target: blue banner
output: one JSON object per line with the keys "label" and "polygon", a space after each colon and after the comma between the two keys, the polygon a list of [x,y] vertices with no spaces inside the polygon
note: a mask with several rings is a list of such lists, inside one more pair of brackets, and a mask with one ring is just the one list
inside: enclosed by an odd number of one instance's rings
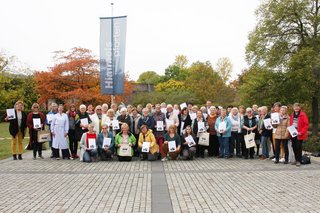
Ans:
{"label": "blue banner", "polygon": [[101,93],[104,94],[116,95],[117,94],[124,94],[124,82],[125,74],[124,70],[125,60],[126,33],[126,16],[117,17],[100,18],[100,69],[101,89]]}

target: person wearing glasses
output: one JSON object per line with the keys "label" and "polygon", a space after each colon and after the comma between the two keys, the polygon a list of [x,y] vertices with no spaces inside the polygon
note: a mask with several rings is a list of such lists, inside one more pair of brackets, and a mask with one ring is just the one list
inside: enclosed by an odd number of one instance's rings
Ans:
{"label": "person wearing glasses", "polygon": [[113,158],[114,148],[114,142],[113,135],[112,131],[109,131],[109,128],[107,124],[105,123],[106,124],[102,124],[102,132],[98,134],[98,153],[102,161],[105,161]]}
{"label": "person wearing glasses", "polygon": [[94,130],[98,135],[101,132],[102,128],[102,121],[106,118],[104,118],[106,115],[102,113],[102,109],[101,105],[97,105],[95,109],[95,113],[90,117],[93,125],[94,125]]}
{"label": "person wearing glasses", "polygon": [[38,108],[40,108],[38,103],[34,103],[32,106],[32,112],[29,113],[27,117],[27,125],[29,129],[30,140],[29,142],[30,144],[33,148],[33,159],[36,160],[36,156],[38,151],[38,157],[42,159],[43,159],[42,152],[42,143],[39,143],[38,140],[38,132],[45,129],[45,124],[46,120],[45,116],[42,112],[38,111],[41,110]]}

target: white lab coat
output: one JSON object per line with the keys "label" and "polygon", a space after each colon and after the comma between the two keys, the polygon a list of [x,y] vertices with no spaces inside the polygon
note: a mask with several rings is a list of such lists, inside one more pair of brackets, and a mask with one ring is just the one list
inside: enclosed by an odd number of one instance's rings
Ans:
{"label": "white lab coat", "polygon": [[[93,126],[94,124],[94,130],[96,133],[97,134],[101,133],[100,132],[99,129],[100,123],[99,118],[97,114],[93,114],[92,116],[91,114],[91,118],[90,116]],[[107,124],[106,120],[106,117],[108,117],[104,114],[102,114],[101,125],[105,123],[102,122],[106,122]]]}
{"label": "white lab coat", "polygon": [[53,118],[51,125],[51,132],[55,134],[55,136],[53,136],[52,143],[52,147],[56,149],[68,149],[68,143],[65,136],[64,137],[65,133],[68,133],[69,127],[69,121],[67,115],[64,113],[61,114],[57,113]]}

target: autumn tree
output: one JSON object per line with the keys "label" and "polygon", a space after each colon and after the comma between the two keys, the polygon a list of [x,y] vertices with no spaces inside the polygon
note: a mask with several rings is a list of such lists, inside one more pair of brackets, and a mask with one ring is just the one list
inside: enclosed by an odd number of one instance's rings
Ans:
{"label": "autumn tree", "polygon": [[229,58],[225,57],[221,57],[223,58],[219,58],[216,64],[216,66],[215,70],[219,75],[225,84],[230,79],[232,71],[233,66]]}
{"label": "autumn tree", "polygon": [[[37,84],[37,90],[40,95],[39,103],[44,103],[49,99],[54,99],[61,102],[70,102],[85,103],[102,104],[100,103],[110,102],[110,96],[106,95],[101,95],[100,82],[98,67],[99,63],[98,60],[93,57],[90,50],[83,48],[73,48],[70,52],[58,51],[54,57],[56,64],[46,72],[37,72],[35,76]],[[123,101],[131,92],[130,84],[126,81],[125,86],[125,95],[122,97],[116,96],[116,101]]]}

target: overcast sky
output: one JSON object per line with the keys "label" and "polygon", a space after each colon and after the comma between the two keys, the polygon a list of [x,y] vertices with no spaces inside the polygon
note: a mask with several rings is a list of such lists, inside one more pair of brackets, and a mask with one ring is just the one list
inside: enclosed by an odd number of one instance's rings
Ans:
{"label": "overcast sky", "polygon": [[219,57],[229,57],[233,65],[233,78],[247,66],[245,59],[245,47],[248,41],[248,34],[254,27],[256,23],[254,12],[259,4],[260,0],[231,0],[227,1],[221,0],[200,0],[196,1],[186,0],[89,0],[2,0],[1,4],[0,21],[0,48],[9,54],[17,56],[19,60],[29,65],[32,69],[45,70],[53,65],[53,51],[60,50],[69,50],[73,47],[83,47],[92,50],[95,56],[99,57],[99,17],[111,16],[111,8],[110,3],[114,1],[114,15],[128,15],[127,25],[126,70],[132,79],[136,80],[140,73],[151,70],[163,74],[166,67],[174,62],[175,56],[181,54],[186,55],[190,62],[209,60],[214,66]]}

